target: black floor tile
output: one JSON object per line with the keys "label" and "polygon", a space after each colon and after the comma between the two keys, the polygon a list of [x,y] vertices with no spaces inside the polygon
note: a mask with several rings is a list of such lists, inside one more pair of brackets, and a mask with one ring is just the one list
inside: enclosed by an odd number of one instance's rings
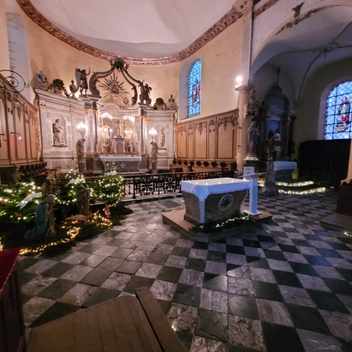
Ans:
{"label": "black floor tile", "polygon": [[59,279],[54,282],[42,290],[38,295],[40,297],[46,298],[54,300],[58,300],[60,298],[72,288],[76,285],[76,283],[72,281],[68,280]]}
{"label": "black floor tile", "polygon": [[17,269],[18,271],[22,271],[35,264],[40,260],[38,258],[30,257],[26,257],[20,261],[18,261],[17,265]]}
{"label": "black floor tile", "polygon": [[263,242],[273,242],[271,243],[275,244],[275,242],[271,235],[257,235],[258,241]]}
{"label": "black floor tile", "polygon": [[66,272],[70,269],[74,267],[74,265],[66,263],[60,262],[56,264],[49,269],[43,272],[42,275],[45,276],[51,277],[55,277],[59,278],[60,277]]}
{"label": "black floor tile", "polygon": [[283,298],[280,291],[278,287],[278,285],[270,283],[261,282],[257,281],[253,281],[253,284],[255,292],[255,297],[260,298],[271,300],[279,301],[283,301]]}
{"label": "black floor tile", "polygon": [[319,276],[318,274],[310,264],[300,263],[293,262],[289,262],[290,265],[294,272],[296,273],[313,276]]}
{"label": "black floor tile", "polygon": [[176,303],[193,306],[198,307],[200,303],[201,288],[200,287],[196,287],[183,284],[177,284],[177,287],[174,295],[172,301]]}
{"label": "black floor tile", "polygon": [[321,256],[317,256],[305,255],[304,256],[309,263],[309,264],[313,265],[326,266],[332,266],[326,259]]}
{"label": "black floor tile", "polygon": [[336,311],[341,312],[347,314],[349,314],[349,312],[344,305],[338,298],[334,293],[327,292],[323,291],[311,290],[307,290],[311,298],[314,302],[316,305],[318,309],[322,309],[332,311]]}
{"label": "black floor tile", "polygon": [[207,260],[218,262],[221,262],[225,263],[226,261],[226,254],[225,252],[209,251],[208,250]]}
{"label": "black floor tile", "polygon": [[276,280],[277,284],[282,285],[290,286],[294,287],[298,287],[302,288],[301,282],[299,280],[296,275],[296,274],[288,272],[274,270],[272,271]]}
{"label": "black floor tile", "polygon": [[196,249],[200,249],[207,250],[208,248],[208,243],[199,242],[195,241],[193,244],[192,248]]}
{"label": "black floor tile", "polygon": [[198,317],[199,317],[197,326],[195,330],[195,334],[206,338],[217,339],[226,342],[227,340],[228,315],[224,313],[220,313],[199,308],[198,311]]}
{"label": "black floor tile", "polygon": [[23,271],[19,271],[18,274],[19,285],[22,286],[27,283],[33,279],[37,277],[37,275],[32,273],[30,273]]}
{"label": "black floor tile", "polygon": [[204,271],[205,269],[206,263],[204,260],[193,258],[188,258],[186,265],[186,266],[187,269],[191,269],[199,271]]}
{"label": "black floor tile", "polygon": [[132,249],[120,248],[117,249],[109,256],[122,259],[126,259],[133,251]]}
{"label": "black floor tile", "polygon": [[127,274],[131,274],[132,275],[136,273],[142,264],[143,263],[138,262],[128,261],[124,261],[120,266],[119,265],[115,271]]}
{"label": "black floor tile", "polygon": [[255,298],[251,297],[243,296],[239,296],[235,295],[237,296],[230,296],[228,305],[229,313],[230,315],[244,317],[255,320],[259,320],[257,307],[256,304]]}
{"label": "black floor tile", "polygon": [[273,259],[278,260],[287,261],[287,260],[283,253],[280,251],[264,250],[265,255],[267,259]]}
{"label": "black floor tile", "polygon": [[278,245],[280,249],[284,252],[296,253],[300,253],[298,249],[295,246],[289,245],[279,243],[276,245]]}
{"label": "black floor tile", "polygon": [[266,269],[270,269],[270,267],[266,259],[264,258],[257,257],[251,256],[246,256],[247,262],[250,267],[253,267]]}
{"label": "black floor tile", "polygon": [[267,348],[267,352],[303,352],[305,351],[295,328],[263,322],[262,321],[262,326],[265,344]]}
{"label": "black floor tile", "polygon": [[168,238],[164,240],[161,243],[163,244],[170,245],[174,246],[178,240],[178,238]]}
{"label": "black floor tile", "polygon": [[79,249],[79,252],[89,253],[91,254],[95,252],[99,247],[100,249],[100,245],[98,244],[87,244],[87,245]]}
{"label": "black floor tile", "polygon": [[80,280],[81,283],[93,286],[99,286],[111,275],[112,271],[104,269],[96,268],[95,268]]}
{"label": "black floor tile", "polygon": [[326,242],[335,250],[340,250],[347,251],[351,251],[351,248],[344,244],[345,243],[330,242]]}
{"label": "black floor tile", "polygon": [[56,302],[50,307],[41,315],[29,325],[30,329],[35,327],[49,322],[65,316],[75,312],[79,309],[79,306],[75,306],[59,302]]}
{"label": "black floor tile", "polygon": [[352,270],[340,268],[337,268],[337,271],[347,280],[351,282],[352,282]]}
{"label": "black floor tile", "polygon": [[157,277],[157,279],[171,282],[177,283],[182,273],[182,269],[173,267],[163,266],[159,273]]}
{"label": "black floor tile", "polygon": [[243,241],[243,245],[246,247],[260,248],[260,244],[259,241],[253,240],[248,240],[244,239]]}
{"label": "black floor tile", "polygon": [[286,306],[288,310],[295,328],[300,329],[306,330],[313,331],[320,334],[329,335],[330,333],[329,329],[319,312],[316,308],[309,307],[303,306],[299,306],[291,304],[287,304]]}
{"label": "black floor tile", "polygon": [[188,257],[190,252],[190,249],[188,248],[181,247],[175,246],[171,252],[172,255],[182,256],[184,257]]}
{"label": "black floor tile", "polygon": [[333,249],[317,248],[315,249],[324,257],[343,258],[342,257],[342,256],[334,250]]}
{"label": "black floor tile", "polygon": [[155,280],[153,279],[137,276],[133,276],[129,282],[127,284],[124,290],[125,292],[129,292],[134,294],[136,289],[142,287],[150,288]]}
{"label": "black floor tile", "polygon": [[209,289],[211,290],[227,292],[227,276],[208,273],[204,273],[203,286],[203,288]]}
{"label": "black floor tile", "polygon": [[327,278],[322,278],[326,284],[330,289],[330,290],[336,294],[340,294],[352,296],[352,285],[347,281],[337,279]]}
{"label": "black floor tile", "polygon": [[227,245],[226,246],[226,252],[228,253],[241,254],[245,254],[245,252],[243,246]]}

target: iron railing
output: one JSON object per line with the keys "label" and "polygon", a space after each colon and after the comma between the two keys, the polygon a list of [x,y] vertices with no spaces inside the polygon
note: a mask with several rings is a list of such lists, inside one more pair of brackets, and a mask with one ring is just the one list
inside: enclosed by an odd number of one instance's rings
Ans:
{"label": "iron railing", "polygon": [[186,172],[149,174],[127,175],[123,175],[125,182],[125,197],[134,199],[138,197],[159,196],[171,195],[174,194],[181,193],[181,181],[186,180],[206,179],[228,177],[236,177],[236,171],[226,170],[221,171],[199,172]]}

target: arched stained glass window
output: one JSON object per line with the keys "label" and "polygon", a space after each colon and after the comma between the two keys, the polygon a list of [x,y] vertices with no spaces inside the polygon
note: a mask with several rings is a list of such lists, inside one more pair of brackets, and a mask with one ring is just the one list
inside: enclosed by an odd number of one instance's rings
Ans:
{"label": "arched stained glass window", "polygon": [[201,77],[202,65],[201,60],[197,59],[193,64],[190,70],[188,80],[188,117],[196,116],[200,114],[201,100]]}
{"label": "arched stained glass window", "polygon": [[348,139],[352,138],[351,110],[352,102],[352,81],[346,81],[334,87],[329,94],[326,101],[325,125],[324,134],[324,140],[344,139]]}

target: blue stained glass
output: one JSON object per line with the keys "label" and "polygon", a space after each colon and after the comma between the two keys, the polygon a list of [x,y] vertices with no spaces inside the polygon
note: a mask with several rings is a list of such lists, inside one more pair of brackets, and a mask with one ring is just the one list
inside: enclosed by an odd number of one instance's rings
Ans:
{"label": "blue stained glass", "polygon": [[193,64],[190,70],[188,78],[188,117],[196,116],[200,114],[201,102],[201,93],[202,65],[201,60],[196,60]]}
{"label": "blue stained glass", "polygon": [[327,98],[326,103],[326,109],[324,139],[347,139],[352,138],[351,126],[352,118],[351,114],[352,100],[352,81],[346,81],[334,87],[330,92]]}

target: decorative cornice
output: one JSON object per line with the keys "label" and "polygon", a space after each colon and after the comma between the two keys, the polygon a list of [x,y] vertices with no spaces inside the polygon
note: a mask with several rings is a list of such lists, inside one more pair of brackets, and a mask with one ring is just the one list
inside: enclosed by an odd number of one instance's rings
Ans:
{"label": "decorative cornice", "polygon": [[153,66],[171,64],[184,60],[196,52],[213,39],[228,27],[242,17],[243,13],[239,11],[234,7],[202,35],[185,49],[175,54],[158,58],[135,58],[124,56],[118,56],[114,53],[101,50],[86,44],[69,35],[65,32],[58,28],[45,18],[32,4],[30,0],[17,0],[17,2],[26,15],[34,21],[34,22],[53,36],[80,51],[98,58],[106,60],[110,60],[118,57],[124,60],[128,65],[135,66]]}

